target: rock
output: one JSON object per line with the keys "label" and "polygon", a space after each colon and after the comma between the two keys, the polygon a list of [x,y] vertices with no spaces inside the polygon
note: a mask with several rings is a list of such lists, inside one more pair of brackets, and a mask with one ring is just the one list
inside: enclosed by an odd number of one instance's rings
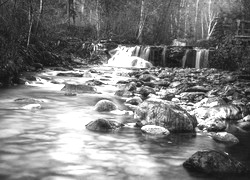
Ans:
{"label": "rock", "polygon": [[167,129],[171,132],[194,132],[196,125],[197,127],[197,122],[196,118],[190,115],[187,111],[183,109],[179,106],[173,103],[168,101],[158,100],[150,100],[150,99],[145,101],[141,104],[139,106],[136,110],[135,113],[134,118],[140,120],[138,121],[142,121],[145,120],[147,125],[155,125],[163,127]]}
{"label": "rock", "polygon": [[101,100],[95,105],[94,109],[99,112],[107,112],[111,111],[116,110],[118,109],[117,105],[115,105],[112,101],[108,100]]}
{"label": "rock", "polygon": [[208,92],[209,90],[209,89],[203,86],[194,86],[189,88],[184,92]]}
{"label": "rock", "polygon": [[152,80],[156,80],[158,78],[156,77],[151,74],[142,74],[139,78],[140,81],[149,82]]}
{"label": "rock", "polygon": [[36,70],[43,69],[44,69],[43,65],[40,63],[33,63],[32,65]]}
{"label": "rock", "polygon": [[205,98],[203,99],[199,102],[195,104],[195,107],[212,107],[217,106],[226,105],[226,103],[222,98],[218,97],[208,97],[210,98]]}
{"label": "rock", "polygon": [[203,121],[199,121],[198,128],[201,130],[206,130],[210,132],[220,132],[225,130],[226,129],[226,125],[225,120],[215,119],[212,117]]}
{"label": "rock", "polygon": [[66,96],[76,96],[78,94],[69,92],[64,94]]}
{"label": "rock", "polygon": [[144,86],[140,88],[138,93],[142,95],[144,97],[146,97],[150,94],[155,94],[155,92],[153,88],[146,86]]}
{"label": "rock", "polygon": [[132,97],[133,95],[133,93],[129,91],[125,90],[117,90],[115,93],[116,96],[125,97]]}
{"label": "rock", "polygon": [[130,98],[126,100],[126,103],[133,105],[138,105],[143,102],[141,98],[137,96]]}
{"label": "rock", "polygon": [[200,118],[205,119],[211,117],[212,117],[215,119],[233,120],[238,120],[242,118],[243,117],[242,110],[237,106],[230,104],[227,105],[215,106],[216,107],[206,108],[201,108],[203,109],[197,108],[199,109],[195,110],[196,112],[196,116]]}
{"label": "rock", "polygon": [[243,174],[248,172],[248,171],[245,165],[244,165],[227,154],[226,153],[213,150],[202,150],[204,151],[199,151],[194,154],[187,160],[183,163],[183,166],[189,170],[201,172],[214,175],[219,174],[221,175],[226,174]]}
{"label": "rock", "polygon": [[57,76],[70,77],[83,77],[83,74],[79,73],[73,73],[69,72],[71,73],[58,73]]}
{"label": "rock", "polygon": [[118,122],[105,119],[97,119],[97,120],[89,122],[86,126],[87,129],[92,131],[105,132],[109,132],[117,130],[123,126],[123,124],[119,123]]}
{"label": "rock", "polygon": [[30,104],[26,105],[20,108],[20,109],[29,110],[41,109],[42,106],[39,104]]}
{"label": "rock", "polygon": [[142,132],[147,134],[154,135],[168,135],[171,133],[165,128],[160,126],[152,125],[146,125],[142,127],[141,130]]}
{"label": "rock", "polygon": [[235,144],[239,143],[239,142],[238,138],[233,135],[233,134],[225,132],[219,132],[217,133],[212,133],[211,136],[214,140],[225,143],[230,143]]}
{"label": "rock", "polygon": [[86,85],[91,86],[99,86],[104,84],[106,84],[98,80],[94,79],[91,80],[89,80],[85,82]]}
{"label": "rock", "polygon": [[44,102],[45,101],[33,98],[17,98],[19,99],[15,99],[14,101],[20,103],[29,103],[36,104]]}
{"label": "rock", "polygon": [[236,125],[242,129],[248,131],[250,130],[250,121],[246,121],[244,122],[238,122]]}
{"label": "rock", "polygon": [[136,83],[135,82],[131,82],[127,84],[126,85],[124,90],[131,91],[135,91],[137,87],[136,88]]}
{"label": "rock", "polygon": [[65,91],[71,93],[97,93],[95,88],[91,86],[84,84],[65,84],[65,85],[61,90],[61,91]]}

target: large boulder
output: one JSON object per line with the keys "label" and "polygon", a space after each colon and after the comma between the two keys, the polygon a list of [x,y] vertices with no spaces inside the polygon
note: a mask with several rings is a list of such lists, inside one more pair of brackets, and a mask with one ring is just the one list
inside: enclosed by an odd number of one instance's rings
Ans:
{"label": "large boulder", "polygon": [[233,135],[233,134],[225,132],[220,132],[216,133],[212,133],[211,136],[213,139],[219,142],[226,143],[230,143],[235,144],[239,143],[239,142],[238,138]]}
{"label": "large boulder", "polygon": [[144,124],[151,125],[155,125],[159,126],[164,127],[170,131],[171,132],[194,132],[197,125],[197,121],[195,117],[191,116],[188,112],[172,102],[168,101],[148,99],[139,105],[135,112],[134,117],[134,118],[139,120],[139,122],[143,121],[147,122],[142,124],[146,125]]}
{"label": "large boulder", "polygon": [[92,86],[85,84],[75,84],[71,83],[73,84],[65,84],[65,85],[61,90],[61,91],[65,91],[69,93],[97,93],[95,88]]}
{"label": "large boulder", "polygon": [[96,111],[101,112],[107,112],[111,111],[116,110],[118,109],[117,105],[112,102],[113,101],[108,100],[104,100],[106,99],[98,101],[94,108]]}
{"label": "large boulder", "polygon": [[106,119],[97,119],[97,120],[89,122],[86,126],[87,129],[92,131],[105,132],[109,132],[117,130],[123,126],[124,125],[118,122],[114,121],[113,121]]}
{"label": "large boulder", "polygon": [[226,153],[213,150],[202,150],[204,151],[199,151],[194,154],[187,160],[183,163],[184,167],[190,170],[201,172],[209,174],[240,174],[247,173],[248,171],[246,167],[240,162],[236,160],[227,154]]}

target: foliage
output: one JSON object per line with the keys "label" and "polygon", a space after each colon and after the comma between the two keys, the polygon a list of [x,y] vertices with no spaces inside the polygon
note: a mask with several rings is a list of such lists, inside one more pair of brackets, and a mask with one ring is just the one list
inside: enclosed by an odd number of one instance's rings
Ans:
{"label": "foliage", "polygon": [[210,67],[215,68],[227,70],[235,70],[240,69],[248,65],[249,66],[250,55],[248,49],[247,51],[247,46],[243,45],[238,45],[236,44],[237,40],[234,36],[230,35],[232,36],[226,36],[224,40],[220,43],[218,47],[212,54],[213,54],[210,62]]}

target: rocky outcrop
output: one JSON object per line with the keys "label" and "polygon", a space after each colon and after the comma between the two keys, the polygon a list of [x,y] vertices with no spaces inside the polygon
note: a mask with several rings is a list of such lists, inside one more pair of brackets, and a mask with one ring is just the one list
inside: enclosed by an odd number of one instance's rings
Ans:
{"label": "rocky outcrop", "polygon": [[173,103],[168,101],[158,100],[151,100],[149,99],[140,104],[138,108],[136,109],[134,117],[140,121],[145,121],[147,125],[155,125],[163,127],[167,129],[171,132],[194,132],[196,125],[197,127],[197,122],[196,118],[190,115],[187,111],[183,109],[179,106]]}
{"label": "rocky outcrop", "polygon": [[191,170],[215,175],[216,174],[240,174],[247,173],[248,171],[246,167],[240,162],[236,160],[227,154],[226,153],[213,150],[202,150],[204,151],[199,151],[194,154],[187,160],[183,163],[183,166],[189,170]]}
{"label": "rocky outcrop", "polygon": [[110,132],[115,131],[122,127],[124,125],[118,122],[114,121],[113,121],[106,119],[97,119],[97,120],[89,122],[86,126],[86,129],[93,131],[102,132]]}
{"label": "rocky outcrop", "polygon": [[107,100],[101,100],[95,105],[94,109],[99,112],[107,112],[111,111],[116,110],[118,109],[117,105],[112,102],[113,101]]}

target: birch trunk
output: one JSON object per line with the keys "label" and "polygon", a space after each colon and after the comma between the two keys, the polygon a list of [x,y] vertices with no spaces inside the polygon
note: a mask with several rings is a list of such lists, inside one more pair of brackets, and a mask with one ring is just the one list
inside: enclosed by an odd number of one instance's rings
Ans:
{"label": "birch trunk", "polygon": [[29,2],[29,16],[28,14],[29,26],[28,34],[27,43],[27,48],[29,46],[31,37],[33,22],[33,13],[32,0],[27,1]]}
{"label": "birch trunk", "polygon": [[35,33],[37,34],[39,27],[42,15],[43,11],[43,0],[40,0],[39,9],[38,17],[36,27],[36,32]]}
{"label": "birch trunk", "polygon": [[143,40],[142,35],[143,30],[145,22],[146,17],[145,16],[145,0],[142,0],[141,3],[141,7],[140,20],[138,30],[137,38],[136,38],[139,42],[139,44],[141,44]]}

